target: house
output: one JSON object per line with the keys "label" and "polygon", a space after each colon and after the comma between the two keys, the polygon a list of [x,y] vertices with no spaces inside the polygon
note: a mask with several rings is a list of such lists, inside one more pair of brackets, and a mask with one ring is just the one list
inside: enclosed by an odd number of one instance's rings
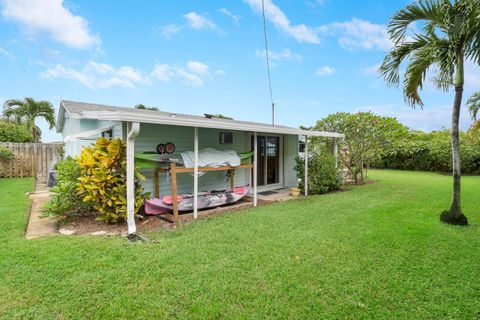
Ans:
{"label": "house", "polygon": [[[299,152],[299,137],[306,141],[304,148],[308,150],[308,136],[327,137],[333,139],[335,151],[337,139],[343,138],[343,134],[327,132],[309,131],[285,126],[217,118],[209,116],[198,116],[104,105],[61,100],[56,130],[63,135],[66,156],[74,156],[79,154],[83,146],[89,145],[99,137],[120,137],[127,143],[127,204],[129,233],[134,234],[136,229],[133,214],[133,189],[134,153],[156,151],[160,144],[174,146],[175,152],[192,151],[196,154],[194,171],[198,173],[198,150],[208,147],[223,150],[233,150],[238,153],[253,150],[254,154],[252,169],[235,170],[235,184],[240,185],[252,185],[253,206],[257,205],[257,193],[283,187],[296,187],[298,182],[294,169],[296,156]],[[207,172],[204,176],[184,174],[177,177],[177,193],[193,193],[196,200],[199,190],[219,190],[228,186],[225,171]],[[171,185],[167,179],[155,179],[153,170],[148,170],[142,173],[147,177],[143,184],[145,190],[153,193],[155,189],[155,182],[158,182],[157,192],[161,194],[171,194]],[[197,217],[198,208],[194,207],[193,216]]]}

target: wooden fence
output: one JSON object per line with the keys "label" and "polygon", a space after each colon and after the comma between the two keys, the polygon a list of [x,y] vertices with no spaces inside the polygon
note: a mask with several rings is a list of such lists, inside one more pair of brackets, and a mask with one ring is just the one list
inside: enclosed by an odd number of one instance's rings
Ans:
{"label": "wooden fence", "polygon": [[38,179],[47,179],[49,171],[57,161],[61,159],[63,151],[62,150],[63,144],[59,143],[18,143],[0,142],[0,145],[9,149],[14,153],[15,157],[13,160],[8,161],[0,160],[0,177],[35,177]]}

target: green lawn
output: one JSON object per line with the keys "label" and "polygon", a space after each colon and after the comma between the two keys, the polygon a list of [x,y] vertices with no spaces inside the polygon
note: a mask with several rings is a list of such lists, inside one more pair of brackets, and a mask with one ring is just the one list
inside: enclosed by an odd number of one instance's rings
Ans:
{"label": "green lawn", "polygon": [[308,198],[215,217],[190,224],[175,230],[154,232],[146,236],[159,242],[132,245],[120,238],[58,236],[28,241],[22,237],[29,205],[24,193],[33,187],[30,179],[0,180],[0,228],[0,318],[73,319],[109,318],[114,319],[206,318],[377,319],[479,319],[480,312],[480,177],[464,177],[463,182],[463,206],[471,224],[466,228],[449,226],[439,223],[438,214],[449,205],[452,178],[436,174],[393,171],[371,171],[370,176],[376,183],[354,188],[350,191]]}

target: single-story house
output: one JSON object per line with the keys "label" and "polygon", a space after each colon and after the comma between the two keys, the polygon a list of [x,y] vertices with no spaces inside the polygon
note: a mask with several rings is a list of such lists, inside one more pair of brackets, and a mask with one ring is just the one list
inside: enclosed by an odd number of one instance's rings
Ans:
{"label": "single-story house", "polygon": [[[195,155],[194,172],[198,173],[198,150],[206,147],[221,150],[233,150],[238,153],[248,151],[254,151],[251,169],[235,170],[235,184],[240,185],[250,185],[252,190],[253,206],[257,205],[257,193],[283,187],[297,187],[298,181],[295,170],[295,158],[298,154],[300,138],[305,141],[305,147],[308,151],[308,136],[327,137],[333,139],[336,150],[337,140],[343,138],[343,134],[328,132],[311,131],[280,125],[276,125],[219,118],[208,116],[198,116],[151,110],[129,108],[63,100],[60,104],[59,114],[57,120],[57,131],[62,134],[66,156],[77,156],[83,147],[89,145],[99,137],[123,138],[127,146],[127,197],[128,229],[130,234],[134,234],[136,230],[133,212],[134,160],[135,153],[156,151],[159,145],[167,145],[176,152],[193,151]],[[193,217],[197,217],[196,201],[199,190],[220,190],[229,185],[224,171],[211,171],[200,177],[196,174],[179,175],[176,182],[178,193],[193,193],[194,199]],[[155,178],[151,169],[142,173],[148,178],[142,183],[145,191],[166,194],[171,193],[171,183],[164,178]]]}

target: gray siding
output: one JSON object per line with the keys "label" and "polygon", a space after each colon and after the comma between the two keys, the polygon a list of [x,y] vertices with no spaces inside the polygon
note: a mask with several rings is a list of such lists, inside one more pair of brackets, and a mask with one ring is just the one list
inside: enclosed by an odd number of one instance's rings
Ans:
{"label": "gray siding", "polygon": [[103,121],[98,121],[98,128],[112,128],[114,138],[122,138],[123,140],[123,129],[122,122],[118,121],[105,121],[101,120]]}

